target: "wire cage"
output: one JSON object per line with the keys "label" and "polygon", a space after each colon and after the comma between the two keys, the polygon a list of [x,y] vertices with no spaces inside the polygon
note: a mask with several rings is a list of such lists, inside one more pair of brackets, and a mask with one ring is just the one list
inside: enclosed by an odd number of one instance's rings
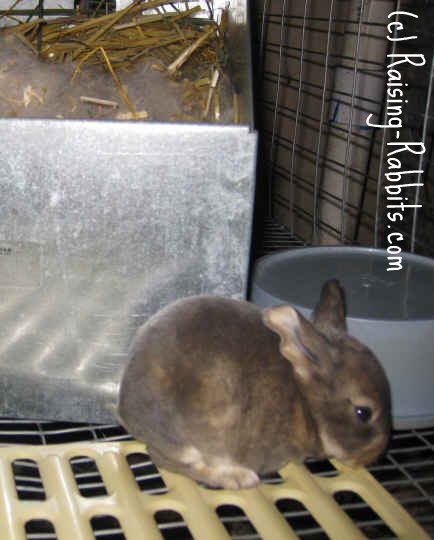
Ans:
{"label": "wire cage", "polygon": [[[253,16],[257,62],[257,120],[262,142],[260,163],[263,191],[258,199],[259,212],[285,226],[294,235],[308,244],[355,244],[387,248],[389,233],[396,233],[392,238],[400,240],[397,249],[428,255],[434,254],[433,225],[432,106],[432,18],[434,3],[427,1],[374,0],[282,1],[265,0],[254,2]],[[401,189],[384,189],[394,182],[384,174],[399,171],[406,175],[406,186]],[[392,203],[406,207],[390,217]],[[410,55],[405,62],[400,55]],[[403,150],[404,141],[411,145]]]}
{"label": "wire cage", "polygon": [[[340,244],[387,248],[392,244],[396,252],[409,251],[428,256],[434,255],[433,214],[433,132],[432,128],[433,28],[434,2],[394,0],[304,0],[296,1],[256,0],[252,8],[252,21],[256,100],[255,107],[257,126],[260,134],[255,256],[293,247]],[[418,450],[406,446],[408,432],[396,432],[388,456],[393,460],[396,447],[417,461]],[[432,481],[434,453],[431,445],[424,461],[427,467],[421,476],[427,487]],[[427,488],[421,498],[430,508],[433,503],[432,487]],[[404,493],[398,488],[392,490],[399,499]],[[396,187],[398,177],[405,186]],[[431,525],[427,525],[430,535],[434,534]],[[417,517],[418,511],[414,506],[411,511]]]}
{"label": "wire cage", "polygon": [[[387,41],[386,26],[390,12],[410,9],[405,2],[357,0],[265,0],[251,2],[256,76],[256,119],[261,138],[256,225],[256,255],[290,247],[336,243],[386,246],[385,217],[388,202],[382,189],[384,165],[391,134],[387,128],[366,126],[366,116],[372,114],[372,124],[384,124],[391,115],[387,107],[387,74],[385,70],[387,54],[395,53],[424,54],[428,61],[422,66],[405,65],[405,75],[409,90],[406,96],[412,107],[402,105],[402,141],[424,143],[425,153],[406,155],[401,170],[421,170],[414,183],[424,183],[424,190],[408,186],[409,204],[423,205],[405,212],[403,221],[393,223],[394,231],[403,235],[401,248],[432,256],[434,249],[432,234],[433,210],[431,195],[434,172],[432,163],[431,86],[432,35],[426,10],[434,10],[434,3],[412,1],[411,12],[423,14],[424,29],[416,17],[407,22],[408,35],[418,34],[417,45],[411,41],[393,42]],[[7,419],[0,421],[0,444],[19,450],[19,457],[7,457],[7,447],[3,457],[10,466],[8,475],[0,477],[14,493],[13,502],[26,501],[30,503],[26,511],[30,517],[48,498],[44,463],[57,453],[48,446],[69,443],[71,454],[57,464],[63,471],[59,478],[73,482],[86,510],[93,502],[97,509],[89,520],[93,536],[99,540],[120,540],[127,537],[120,521],[106,510],[116,479],[109,472],[106,458],[90,444],[134,442],[119,426]],[[434,428],[395,432],[388,453],[370,467],[369,472],[413,517],[429,535],[434,536]],[[277,474],[262,480],[267,498],[253,495],[247,500],[210,491],[208,495],[215,509],[211,514],[227,537],[236,540],[260,540],[261,534],[254,525],[271,508],[281,516],[280,526],[290,525],[279,538],[301,538],[305,540],[323,540],[330,537],[320,523],[328,523],[327,516],[315,519],[308,498],[282,497],[279,491],[283,479]],[[333,463],[327,462],[307,462],[308,477],[303,477],[313,491],[321,496],[319,485],[330,492],[320,502],[337,505],[356,527],[358,536],[373,539],[416,538],[396,533],[384,517],[398,517],[397,507],[383,506],[379,512],[360,494],[351,490],[346,477],[341,480]],[[134,451],[125,453],[127,466],[141,493],[165,496],[168,492],[167,477],[155,468],[147,455],[134,446]],[[163,540],[181,540],[196,538],[181,510],[185,501],[175,487],[176,504],[168,510],[154,501],[152,518]],[[57,540],[57,530],[47,517],[29,518],[22,523],[26,540]],[[186,482],[184,491],[203,507],[206,495]],[[101,2],[73,3],[85,12],[101,8]],[[28,457],[21,445],[36,445]],[[105,2],[104,7],[108,12],[116,8],[114,2]]]}

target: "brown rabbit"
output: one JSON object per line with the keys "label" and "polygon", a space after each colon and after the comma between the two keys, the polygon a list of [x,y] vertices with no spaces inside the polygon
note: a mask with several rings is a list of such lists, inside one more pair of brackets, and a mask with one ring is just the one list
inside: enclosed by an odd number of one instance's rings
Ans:
{"label": "brown rabbit", "polygon": [[282,305],[262,311],[251,303],[210,296],[199,296],[182,299],[164,308],[139,329],[121,383],[117,413],[119,420],[133,436],[144,441],[152,458],[157,465],[186,475],[207,485],[231,489],[253,487],[259,482],[258,474],[276,470],[291,460],[301,462],[309,457],[318,458],[334,457],[357,464],[365,464],[375,459],[386,447],[391,427],[389,386],[382,368],[371,351],[347,334],[343,294],[336,280],[324,284],[320,300],[310,322],[289,305]]}

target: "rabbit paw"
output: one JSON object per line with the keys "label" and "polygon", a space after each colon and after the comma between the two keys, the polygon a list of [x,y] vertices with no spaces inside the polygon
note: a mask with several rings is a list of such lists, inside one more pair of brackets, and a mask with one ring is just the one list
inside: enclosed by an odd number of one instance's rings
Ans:
{"label": "rabbit paw", "polygon": [[226,489],[243,489],[255,487],[259,484],[259,477],[253,470],[235,465],[230,466],[226,466],[216,469],[215,474],[218,475],[221,486]]}
{"label": "rabbit paw", "polygon": [[164,455],[161,451],[147,445],[152,459],[157,466],[171,470],[185,475],[209,487],[229,489],[233,490],[251,488],[257,486],[260,481],[258,475],[252,470],[235,463],[228,458],[204,457],[201,451],[194,446],[186,446],[176,450],[169,459],[166,447]]}
{"label": "rabbit paw", "polygon": [[253,470],[234,464],[222,464],[211,466],[209,466],[202,462],[198,462],[192,466],[195,476],[209,486],[214,487],[220,487],[233,490],[251,488],[256,486],[260,483],[258,475]]}

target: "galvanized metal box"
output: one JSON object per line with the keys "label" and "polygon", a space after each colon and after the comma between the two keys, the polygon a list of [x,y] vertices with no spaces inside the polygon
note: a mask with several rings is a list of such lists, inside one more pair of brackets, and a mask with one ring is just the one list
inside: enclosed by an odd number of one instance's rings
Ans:
{"label": "galvanized metal box", "polygon": [[251,129],[251,85],[246,1],[232,2],[229,53],[235,47],[232,60],[242,106],[242,125],[222,125],[39,119],[0,119],[0,416],[6,416],[89,421],[111,421],[109,405],[113,403],[130,341],[138,325],[161,306],[182,296],[205,293],[242,298],[246,292],[255,174],[256,135]]}

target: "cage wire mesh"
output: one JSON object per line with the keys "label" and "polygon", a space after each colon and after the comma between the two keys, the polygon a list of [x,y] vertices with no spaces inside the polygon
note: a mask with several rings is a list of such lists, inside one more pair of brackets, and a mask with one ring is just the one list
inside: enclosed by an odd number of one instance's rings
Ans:
{"label": "cage wire mesh", "polygon": [[[433,1],[321,0],[255,0],[252,11],[253,48],[256,88],[256,119],[260,137],[257,209],[263,232],[256,255],[305,245],[349,244],[388,248],[387,235],[393,232],[403,235],[398,248],[429,256],[434,255],[433,214],[433,108],[432,101],[434,6]],[[430,535],[434,537],[434,474],[433,429],[394,433],[387,456],[369,468],[373,475],[423,524]],[[419,153],[400,152],[400,171],[418,171],[401,183],[420,183],[424,186],[407,186],[394,196],[403,197],[395,202],[422,206],[405,208],[402,221],[387,221],[388,203],[385,176],[390,142],[410,142]],[[369,538],[394,537],[357,497],[343,493],[339,498]],[[387,24],[391,22],[401,22],[405,28],[405,35],[418,38],[399,41],[388,41]],[[413,55],[415,65],[409,62],[397,65],[399,73],[388,74],[387,67],[393,60],[390,54]],[[301,531],[301,538],[323,538],[315,527],[310,527],[301,519],[307,528]],[[379,126],[390,124],[396,127],[391,117],[400,118],[399,140],[395,130]],[[368,127],[367,118],[371,113],[370,122],[379,127]],[[404,37],[392,31],[389,37]],[[425,144],[425,152],[421,153],[419,143]],[[426,59],[422,66],[419,54]],[[393,12],[410,12],[412,16]],[[392,88],[403,89],[394,94]]]}
{"label": "cage wire mesh", "polygon": [[110,13],[116,10],[116,0],[74,0],[74,8],[84,14],[93,14],[97,13],[106,14]]}
{"label": "cage wire mesh", "polygon": [[[405,66],[406,96],[410,105],[402,108],[403,141],[424,141],[427,151],[422,155],[407,155],[404,170],[422,170],[423,190],[409,189],[407,195],[412,204],[423,204],[414,212],[405,212],[405,219],[393,228],[404,236],[402,248],[430,255],[434,253],[433,224],[432,106],[431,101],[434,3],[356,0],[309,0],[297,1],[265,0],[252,2],[252,28],[255,40],[258,126],[261,134],[260,174],[267,191],[263,194],[262,253],[305,244],[343,243],[385,246],[385,197],[382,175],[390,132],[381,128],[366,128],[366,116],[372,113],[380,124],[386,113],[386,55],[392,51],[424,53],[428,61],[424,67]],[[394,433],[387,455],[368,469],[402,505],[434,537],[434,428]],[[0,419],[0,444],[9,445],[128,440],[129,436],[117,425],[106,426],[9,419]],[[354,493],[341,491],[334,498],[368,538],[393,538],[394,534],[374,511]],[[278,509],[300,538],[308,540],[328,538],[300,501],[287,499],[276,502]],[[17,497],[24,500],[44,500],[45,492],[36,462],[17,459],[12,465]],[[82,497],[98,497],[108,493],[95,461],[85,456],[77,456],[69,462]],[[131,456],[128,464],[141,490],[153,494],[165,493],[167,489],[158,471],[145,454]],[[219,508],[217,514],[233,540],[259,539],[258,535],[248,518],[238,506],[228,505]],[[393,44],[386,39],[385,23],[389,12],[406,9],[424,16],[406,21],[409,35],[417,35],[419,39]],[[165,540],[193,538],[180,514],[173,511],[159,511],[154,517]],[[118,540],[125,538],[118,521],[112,516],[101,515],[92,519],[92,528],[97,539]],[[54,540],[57,534],[49,521],[33,520],[25,525],[28,540]],[[329,462],[311,462],[307,464],[312,474],[332,477],[337,472]],[[109,11],[115,9],[115,3],[89,0],[81,5],[82,9],[94,10],[102,6]],[[263,482],[279,483],[279,475],[272,475]]]}
{"label": "cage wire mesh", "polygon": [[[0,3],[0,15],[4,23],[22,18],[27,21],[37,18],[60,16],[66,16],[78,13],[83,15],[92,16],[108,14],[126,7],[131,3],[131,0],[16,0],[12,0],[8,3],[6,0]],[[188,3],[189,9],[200,5],[204,10],[205,16],[216,17],[227,4],[221,0],[190,0],[187,2],[166,2],[158,6],[148,12],[162,13],[182,10]],[[195,16],[203,16],[203,13]]]}
{"label": "cage wire mesh", "polygon": [[[367,0],[307,0],[289,1],[266,0],[254,2],[252,17],[256,62],[257,101],[256,108],[258,127],[261,136],[260,163],[260,179],[264,187],[257,207],[267,219],[273,219],[303,241],[312,244],[356,244],[388,248],[387,235],[394,231],[400,244],[395,248],[432,256],[434,252],[433,226],[432,93],[433,24],[434,6],[433,1]],[[408,176],[401,182],[424,185],[403,187],[400,193],[393,193],[403,199],[392,201],[385,190],[388,155],[392,148],[388,143],[414,142],[413,150],[420,150],[416,143],[425,144],[425,153],[400,152],[400,171],[422,171]],[[395,73],[390,74],[387,67],[392,61],[390,54],[413,54],[415,63],[404,62],[394,67]],[[386,217],[391,203],[408,205],[393,222]],[[390,123],[392,117],[401,124],[400,130],[381,127]],[[401,23],[405,30],[398,33],[396,24],[388,34],[387,25],[391,22]],[[397,38],[417,36],[413,39],[390,41],[387,36]],[[369,127],[366,122],[369,114],[371,123],[379,127]],[[424,66],[416,56],[424,54]]]}

